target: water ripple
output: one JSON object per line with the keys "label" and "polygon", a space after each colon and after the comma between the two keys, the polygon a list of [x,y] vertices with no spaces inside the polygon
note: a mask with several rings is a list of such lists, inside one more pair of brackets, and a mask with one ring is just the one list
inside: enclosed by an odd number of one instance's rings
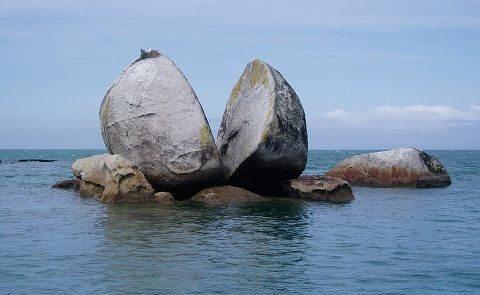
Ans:
{"label": "water ripple", "polygon": [[[299,201],[275,201],[252,205],[235,205],[214,207],[180,204],[164,208],[155,204],[125,205],[103,205],[91,199],[83,199],[71,192],[50,190],[49,186],[57,180],[70,177],[70,166],[73,159],[101,151],[0,151],[0,159],[13,159],[7,164],[0,164],[0,288],[4,294],[211,294],[474,294],[480,287],[480,189],[480,151],[435,152],[449,170],[454,182],[449,188],[429,190],[354,188],[356,200],[349,204],[340,205]],[[359,151],[311,151],[306,173],[315,174],[326,171],[341,159]],[[38,153],[60,161],[52,163],[13,163],[16,158],[38,157]]]}

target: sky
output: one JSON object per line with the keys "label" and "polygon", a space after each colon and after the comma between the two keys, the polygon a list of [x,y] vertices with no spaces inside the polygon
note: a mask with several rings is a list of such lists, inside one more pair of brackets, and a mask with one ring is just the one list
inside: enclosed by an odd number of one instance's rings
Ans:
{"label": "sky", "polygon": [[277,0],[257,1],[185,0],[181,1],[117,0],[96,1],[60,0],[0,0],[0,148],[103,148],[98,113],[105,92],[128,64],[138,57],[141,48],[154,48],[170,57],[184,73],[194,89],[203,107],[215,137],[231,90],[248,62],[256,58],[263,60],[281,72],[299,96],[306,114],[310,149],[387,149],[404,146],[412,146],[422,149],[480,149],[480,1],[426,1],[320,0],[292,1]]}

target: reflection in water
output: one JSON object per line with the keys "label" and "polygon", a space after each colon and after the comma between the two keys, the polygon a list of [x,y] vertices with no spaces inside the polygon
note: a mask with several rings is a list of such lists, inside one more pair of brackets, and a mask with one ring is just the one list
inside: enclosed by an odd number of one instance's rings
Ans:
{"label": "reflection in water", "polygon": [[[306,245],[304,241],[308,234],[307,228],[308,220],[304,202],[295,200],[277,200],[271,202],[212,207],[207,207],[190,204],[179,204],[162,208],[156,204],[109,206],[104,223],[106,239],[101,251],[103,255],[111,255],[106,270],[107,277],[114,278],[116,282],[110,291],[134,292],[136,288],[145,288],[145,284],[152,288],[181,293],[195,291],[197,283],[213,291],[234,292],[244,292],[276,282],[295,285],[303,277]],[[237,290],[230,290],[231,286],[236,286]],[[220,275],[222,280],[217,280]]]}

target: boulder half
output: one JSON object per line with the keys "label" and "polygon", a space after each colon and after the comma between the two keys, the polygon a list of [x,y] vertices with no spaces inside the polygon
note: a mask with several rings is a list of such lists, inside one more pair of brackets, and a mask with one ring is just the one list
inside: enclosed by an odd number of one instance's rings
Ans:
{"label": "boulder half", "polygon": [[226,106],[217,139],[217,145],[222,159],[227,171],[226,176],[229,183],[256,191],[266,188],[281,181],[298,177],[303,171],[306,164],[308,147],[306,121],[302,105],[297,95],[293,89],[278,71],[262,61],[256,59],[248,64],[232,91]]}
{"label": "boulder half", "polygon": [[220,180],[223,174],[221,162],[207,119],[194,91],[184,75],[170,59],[154,50],[142,51],[141,56],[126,68],[122,75],[114,82],[104,97],[100,111],[100,117],[103,139],[110,154],[119,154],[134,162],[152,185],[158,190],[176,191],[206,186]]}

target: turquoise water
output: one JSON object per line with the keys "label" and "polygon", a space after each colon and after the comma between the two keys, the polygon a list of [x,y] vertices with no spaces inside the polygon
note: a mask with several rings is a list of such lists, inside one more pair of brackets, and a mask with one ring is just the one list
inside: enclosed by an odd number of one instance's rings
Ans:
{"label": "turquoise water", "polygon": [[[0,294],[292,294],[480,294],[480,151],[430,151],[444,163],[454,181],[450,187],[438,189],[390,189],[354,188],[355,201],[342,205],[301,201],[275,201],[259,204],[207,207],[179,204],[168,208],[154,204],[134,205],[103,205],[91,199],[82,199],[72,192],[48,189],[55,181],[71,177],[70,166],[73,160],[102,151],[0,150],[0,283]],[[343,158],[361,151],[310,151],[306,174],[323,173]],[[14,163],[21,158],[59,159],[52,163]]]}

